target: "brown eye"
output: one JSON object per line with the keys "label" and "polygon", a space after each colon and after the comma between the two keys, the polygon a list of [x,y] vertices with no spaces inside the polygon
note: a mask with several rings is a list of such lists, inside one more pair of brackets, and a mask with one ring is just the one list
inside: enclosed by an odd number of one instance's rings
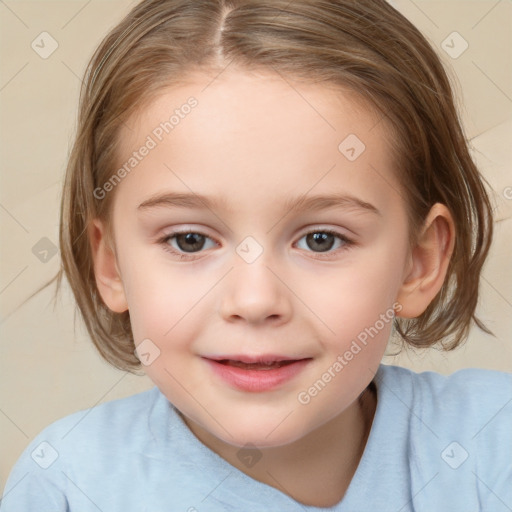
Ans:
{"label": "brown eye", "polygon": [[179,249],[185,252],[195,252],[200,250],[204,247],[205,243],[206,237],[198,233],[180,233],[171,238],[176,238],[176,243]]}
{"label": "brown eye", "polygon": [[328,230],[317,230],[309,233],[302,237],[297,244],[298,247],[307,251],[317,253],[335,252],[336,249],[344,249],[349,247],[353,243],[342,234]]}
{"label": "brown eye", "polygon": [[334,245],[335,238],[333,234],[322,232],[316,233],[311,233],[306,236],[306,242],[308,246],[313,250],[320,252],[324,252],[330,250]]}
{"label": "brown eye", "polygon": [[177,257],[181,260],[194,259],[200,258],[206,251],[206,249],[211,249],[219,246],[219,244],[210,237],[199,232],[187,231],[174,231],[163,236],[158,242],[166,252],[169,252],[172,256]]}

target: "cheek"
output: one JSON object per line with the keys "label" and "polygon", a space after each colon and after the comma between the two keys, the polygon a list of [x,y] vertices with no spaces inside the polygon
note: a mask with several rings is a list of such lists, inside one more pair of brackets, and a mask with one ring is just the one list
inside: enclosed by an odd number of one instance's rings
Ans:
{"label": "cheek", "polygon": [[[393,325],[393,305],[395,301],[400,266],[397,262],[397,254],[393,255],[393,251],[373,252],[371,257],[358,253],[358,262],[354,262],[342,271],[333,273],[319,281],[315,281],[314,293],[310,294],[310,304],[315,304],[315,309],[325,327],[321,330],[326,333],[321,339],[323,350],[323,357],[315,372],[304,384],[297,396],[297,403],[319,422],[329,421],[337,412],[349,406],[369,383],[382,360]],[[320,293],[321,288],[329,292]]]}
{"label": "cheek", "polygon": [[174,268],[166,264],[164,259],[159,256],[155,258],[150,255],[137,258],[133,257],[131,262],[127,262],[128,272],[123,276],[129,309],[132,328],[136,343],[145,338],[157,340],[159,345],[173,338],[173,343],[179,343],[183,337],[188,338],[190,334],[177,336],[185,327],[189,329],[197,323],[194,319],[201,307],[201,298],[205,297],[212,285],[211,279],[205,280],[197,279],[197,275],[193,271]]}
{"label": "cheek", "polygon": [[[403,270],[403,264],[399,249],[394,250],[385,245],[378,249],[356,251],[346,266],[335,271],[326,272],[315,277],[314,286],[304,284],[303,294],[308,290],[306,303],[323,322],[328,339],[333,340],[337,343],[349,343],[360,334],[377,323],[377,327],[382,333],[378,338],[383,337],[387,339],[393,311],[392,307],[401,284],[400,277]],[[387,316],[382,326],[381,315]]]}

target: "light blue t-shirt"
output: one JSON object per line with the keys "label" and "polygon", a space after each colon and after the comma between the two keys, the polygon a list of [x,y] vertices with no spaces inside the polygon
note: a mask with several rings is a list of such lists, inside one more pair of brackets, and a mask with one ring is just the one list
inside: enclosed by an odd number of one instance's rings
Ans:
{"label": "light blue t-shirt", "polygon": [[400,367],[381,365],[375,379],[377,390],[377,408],[365,450],[347,492],[341,502],[331,508],[307,507],[295,501],[277,489],[248,477],[201,443],[188,428],[174,408],[157,388],[70,415],[48,426],[31,442],[11,471],[0,507],[1,512],[197,512],[220,511],[255,512],[320,511],[367,512],[510,512],[512,508],[512,374],[487,370],[467,369],[445,376],[432,372],[416,373]]}

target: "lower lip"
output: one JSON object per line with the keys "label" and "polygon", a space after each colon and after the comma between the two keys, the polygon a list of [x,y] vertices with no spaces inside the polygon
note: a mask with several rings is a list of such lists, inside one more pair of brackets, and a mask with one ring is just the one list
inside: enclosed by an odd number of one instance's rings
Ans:
{"label": "lower lip", "polygon": [[310,359],[299,360],[293,363],[288,364],[278,368],[266,370],[248,370],[233,366],[226,365],[210,359],[205,359],[217,376],[219,376],[226,382],[237,389],[250,392],[260,392],[269,391],[278,387],[291,379],[301,372],[310,361]]}

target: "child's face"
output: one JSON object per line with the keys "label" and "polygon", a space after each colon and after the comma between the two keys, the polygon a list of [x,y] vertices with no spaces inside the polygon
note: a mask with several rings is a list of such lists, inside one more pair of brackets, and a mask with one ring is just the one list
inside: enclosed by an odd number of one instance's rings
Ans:
{"label": "child's face", "polygon": [[[198,76],[189,85],[167,91],[138,117],[132,119],[122,133],[119,168],[137,151],[141,160],[117,186],[112,219],[123,289],[119,310],[129,308],[135,342],[141,351],[147,374],[191,423],[232,445],[278,446],[297,440],[351,407],[373,377],[382,358],[392,326],[392,311],[408,268],[408,227],[405,206],[385,139],[386,125],[367,109],[358,106],[353,96],[322,87],[288,83],[278,76],[256,77],[227,71],[207,86],[213,77]],[[236,369],[211,359],[264,358],[302,360],[280,369]],[[188,195],[197,206],[171,205],[140,207],[143,202],[167,193]],[[320,201],[313,208],[292,210],[289,203],[304,195],[309,197],[339,195],[347,198],[323,207]],[[189,230],[204,236],[177,237],[161,241],[175,230]],[[160,125],[177,111],[173,127],[166,136]],[[198,106],[181,108],[191,96],[197,98]],[[200,199],[204,195],[217,204],[203,208]],[[187,260],[168,250],[181,250]],[[145,143],[149,151],[138,151]]]}

